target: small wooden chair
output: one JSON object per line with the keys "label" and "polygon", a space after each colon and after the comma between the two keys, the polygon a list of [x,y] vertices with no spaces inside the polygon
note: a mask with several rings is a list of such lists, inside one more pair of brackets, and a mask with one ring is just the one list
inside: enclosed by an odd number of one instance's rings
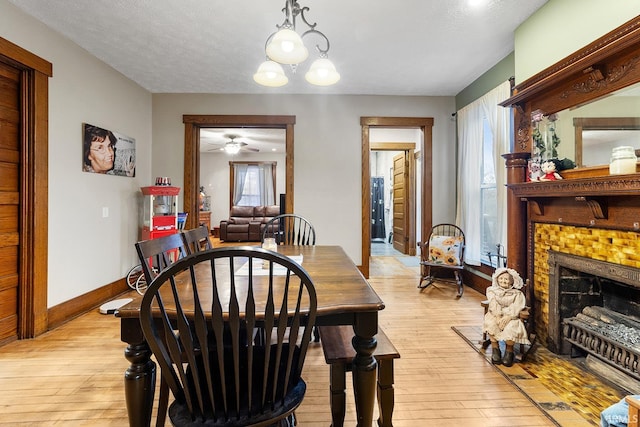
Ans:
{"label": "small wooden chair", "polygon": [[[317,326],[321,338],[322,346],[326,363],[330,365],[330,383],[332,422],[331,427],[343,427],[346,408],[346,372],[352,371],[352,361],[356,354],[352,342],[354,334],[352,326]],[[376,337],[377,345],[374,355],[378,364],[377,395],[379,410],[378,426],[383,427],[392,427],[392,417],[394,406],[394,378],[393,359],[400,358],[400,354],[382,330],[378,329]]]}
{"label": "small wooden chair", "polygon": [[[421,254],[421,276],[418,288],[423,289],[429,286],[435,281],[437,272],[447,270],[453,272],[457,289],[456,297],[459,298],[463,295],[464,289],[462,273],[464,269],[464,260],[465,236],[462,230],[454,224],[438,224],[432,227],[427,242],[418,243]],[[450,279],[445,279],[439,278],[440,281],[447,281]]]}

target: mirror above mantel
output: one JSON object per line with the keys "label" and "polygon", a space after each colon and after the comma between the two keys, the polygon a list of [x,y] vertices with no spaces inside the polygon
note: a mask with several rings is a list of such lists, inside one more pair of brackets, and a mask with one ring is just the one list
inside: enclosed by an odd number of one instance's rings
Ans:
{"label": "mirror above mantel", "polygon": [[600,166],[609,164],[612,148],[619,146],[631,146],[635,149],[640,149],[640,84],[636,84],[607,95],[603,98],[575,107],[563,110],[558,113],[558,129],[562,142],[559,148],[559,154],[561,158],[566,157],[575,161],[577,168]]}
{"label": "mirror above mantel", "polygon": [[640,117],[573,117],[575,144],[575,162],[578,167],[598,166],[608,162],[613,148],[619,146],[632,146],[637,152],[640,148]]}
{"label": "mirror above mantel", "polygon": [[[640,98],[632,91],[640,82],[640,15],[631,20],[576,52],[514,87],[514,95],[500,105],[514,108],[516,134],[513,154],[520,155],[532,152],[532,111],[540,112],[546,116],[557,114],[559,134],[561,142],[558,148],[558,156],[572,159],[580,166],[590,170],[588,176],[608,175],[608,166],[611,147],[604,144],[627,145],[640,149],[640,136],[633,145],[614,138],[627,138],[623,135],[607,136],[612,142],[597,144],[589,138],[596,135],[580,133],[581,149],[577,151],[575,142],[574,118],[586,119],[601,118],[633,120],[640,115]],[[590,132],[589,122],[582,122]]]}

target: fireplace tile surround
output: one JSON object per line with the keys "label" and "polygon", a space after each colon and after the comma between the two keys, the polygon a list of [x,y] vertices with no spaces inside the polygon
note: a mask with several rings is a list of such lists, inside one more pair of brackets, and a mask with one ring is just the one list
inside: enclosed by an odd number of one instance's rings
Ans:
{"label": "fireplace tile surround", "polygon": [[533,277],[534,315],[536,332],[541,343],[548,343],[550,339],[549,334],[549,250],[622,265],[632,267],[640,268],[640,233],[629,231],[597,229],[576,226],[557,224],[535,223],[534,227],[533,262]]}

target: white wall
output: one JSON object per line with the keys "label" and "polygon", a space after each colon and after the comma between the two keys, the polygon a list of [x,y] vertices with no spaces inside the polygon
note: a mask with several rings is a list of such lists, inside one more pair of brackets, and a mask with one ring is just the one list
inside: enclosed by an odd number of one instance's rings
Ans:
{"label": "white wall", "polygon": [[454,212],[455,164],[455,139],[454,126],[450,118],[454,108],[454,97],[343,96],[277,95],[158,94],[153,94],[153,176],[171,176],[174,182],[182,187],[184,151],[184,126],[182,120],[183,114],[295,115],[294,194],[295,211],[313,222],[318,234],[318,244],[340,244],[356,264],[361,264],[361,116],[434,117],[433,140],[434,188],[432,197],[439,202],[434,205],[434,217],[449,217],[448,212]]}
{"label": "white wall", "polygon": [[[53,76],[49,81],[49,214],[48,307],[53,306],[122,278],[137,259],[133,244],[138,238],[137,196],[139,187],[150,183],[151,147],[151,94],[120,74],[79,47],[25,14],[4,0],[0,0],[0,36],[45,59],[53,64]],[[130,178],[82,172],[82,126],[84,122],[119,132],[136,139],[137,161],[136,178]],[[109,208],[109,217],[102,218],[103,207]]]}
{"label": "white wall", "polygon": [[285,192],[286,169],[285,166],[286,160],[284,152],[279,154],[267,153],[250,153],[246,152],[234,157],[228,155],[223,153],[202,153],[200,161],[200,185],[204,186],[204,190],[207,195],[211,197],[211,227],[219,225],[220,221],[228,219],[230,210],[229,201],[229,193],[230,161],[276,161],[276,204],[279,204],[279,195]]}

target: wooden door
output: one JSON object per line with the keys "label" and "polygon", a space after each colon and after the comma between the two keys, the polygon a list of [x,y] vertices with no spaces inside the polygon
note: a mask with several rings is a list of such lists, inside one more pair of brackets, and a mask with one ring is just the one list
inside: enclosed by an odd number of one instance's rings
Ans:
{"label": "wooden door", "polygon": [[18,338],[18,318],[19,250],[20,235],[19,228],[20,206],[20,164],[21,154],[20,131],[21,127],[20,90],[20,71],[13,67],[0,62],[0,342]]}
{"label": "wooden door", "polygon": [[408,209],[409,204],[407,199],[409,187],[409,166],[407,158],[407,152],[405,151],[393,157],[393,248],[404,254],[409,254],[408,243],[409,239],[407,234],[409,230],[408,223],[409,214]]}

